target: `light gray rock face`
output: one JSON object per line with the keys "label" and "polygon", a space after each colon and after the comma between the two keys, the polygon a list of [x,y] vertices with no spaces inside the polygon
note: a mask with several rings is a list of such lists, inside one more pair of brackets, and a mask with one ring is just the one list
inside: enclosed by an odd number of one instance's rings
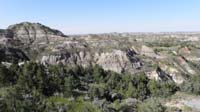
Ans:
{"label": "light gray rock face", "polygon": [[43,41],[48,43],[49,42],[49,38],[51,37],[62,36],[64,37],[65,35],[61,32],[57,30],[52,29],[46,26],[42,25],[38,23],[34,23],[25,22],[21,23],[9,26],[8,29],[12,31],[13,31],[15,39],[19,39],[20,40],[24,43],[26,44],[30,44],[39,42]]}
{"label": "light gray rock face", "polygon": [[142,65],[140,61],[136,59],[134,61],[133,57],[127,55],[127,53],[120,50],[113,50],[113,51],[109,53],[105,53],[97,54],[93,57],[97,58],[94,60],[96,60],[96,64],[100,65],[101,66],[106,70],[110,70],[120,73],[127,71],[131,73],[134,73],[134,70],[140,68]]}
{"label": "light gray rock face", "polygon": [[141,49],[141,55],[143,55],[151,57],[156,57],[156,55],[153,49],[147,46],[143,45]]}
{"label": "light gray rock face", "polygon": [[101,65],[103,69],[104,68],[106,70],[110,70],[120,73],[126,68],[127,64],[130,64],[127,56],[126,55],[126,54],[119,50],[115,50],[111,53],[102,53],[98,55],[97,53],[95,56],[95,57],[97,61],[96,61],[98,65]]}
{"label": "light gray rock face", "polygon": [[43,56],[41,60],[41,63],[46,64],[58,64],[60,63],[72,66],[79,65],[84,66],[82,67],[87,67],[91,65],[92,59],[91,54],[88,52],[84,52],[82,51],[77,53],[73,53],[65,52],[52,55],[44,56]]}
{"label": "light gray rock face", "polygon": [[126,52],[119,50],[113,50],[112,52],[108,52],[104,53],[105,52],[100,53],[96,53],[92,54],[91,52],[86,52],[82,51],[75,53],[70,53],[68,52],[60,54],[54,55],[43,56],[41,60],[41,63],[48,64],[59,64],[59,63],[71,65],[80,65],[84,67],[87,67],[91,65],[96,65],[94,64],[100,65],[103,69],[108,70],[114,71],[120,73],[125,72],[134,73],[135,70],[140,68],[142,65],[142,63],[137,59],[135,58],[134,60],[134,56],[128,56]]}

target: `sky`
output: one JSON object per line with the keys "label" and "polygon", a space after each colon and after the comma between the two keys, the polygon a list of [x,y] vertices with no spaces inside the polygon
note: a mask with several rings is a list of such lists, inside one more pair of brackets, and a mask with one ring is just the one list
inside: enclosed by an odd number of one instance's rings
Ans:
{"label": "sky", "polygon": [[38,22],[51,27],[51,28],[58,29],[67,34],[80,34],[97,33],[120,32],[165,32],[188,31],[200,31],[200,0],[0,0],[0,28],[6,29],[9,25],[26,21],[31,22]]}

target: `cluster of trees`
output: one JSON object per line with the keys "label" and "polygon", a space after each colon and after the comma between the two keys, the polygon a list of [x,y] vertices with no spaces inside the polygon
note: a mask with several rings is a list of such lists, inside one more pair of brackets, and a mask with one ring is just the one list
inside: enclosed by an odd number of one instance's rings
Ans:
{"label": "cluster of trees", "polygon": [[[0,65],[0,89],[6,92],[0,93],[0,111],[18,111],[22,112],[31,111],[37,112],[44,111],[52,111],[58,109],[49,104],[48,99],[54,96],[70,99],[72,98],[76,99],[82,96],[89,96],[88,100],[92,101],[95,99],[104,99],[108,102],[112,102],[128,98],[135,98],[142,101],[152,96],[166,97],[173,94],[177,91],[177,86],[172,82],[159,82],[150,80],[143,74],[132,75],[126,74],[119,74],[114,72],[108,71],[104,71],[101,67],[97,66],[87,68],[79,67],[81,66],[72,67],[61,65],[53,65],[45,66],[34,62],[30,62],[20,66],[14,64],[9,67],[3,66],[5,65]],[[71,104],[68,102],[69,106]]]}

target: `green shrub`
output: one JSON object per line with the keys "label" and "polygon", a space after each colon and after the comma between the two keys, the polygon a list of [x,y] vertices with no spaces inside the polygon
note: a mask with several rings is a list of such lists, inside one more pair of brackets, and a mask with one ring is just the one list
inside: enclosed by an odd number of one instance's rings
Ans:
{"label": "green shrub", "polygon": [[171,81],[161,81],[163,82],[159,81],[151,80],[150,82],[149,80],[148,86],[151,96],[156,97],[167,97],[175,93],[177,90],[178,89],[175,83]]}
{"label": "green shrub", "polygon": [[198,76],[194,76],[192,77],[187,81],[185,81],[181,86],[180,84],[181,91],[192,94],[199,95],[200,95],[200,77]]}

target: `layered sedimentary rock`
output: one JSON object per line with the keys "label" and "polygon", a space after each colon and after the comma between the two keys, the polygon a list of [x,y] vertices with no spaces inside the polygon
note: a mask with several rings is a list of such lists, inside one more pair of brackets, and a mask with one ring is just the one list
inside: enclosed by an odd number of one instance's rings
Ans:
{"label": "layered sedimentary rock", "polygon": [[39,23],[34,23],[24,22],[22,23],[21,23],[9,26],[8,29],[12,31],[14,35],[14,38],[17,39],[21,40],[22,42],[26,44],[30,44],[40,42],[42,41],[47,43],[49,42],[49,38],[54,37],[56,38],[58,36],[64,37],[65,35],[61,32],[57,30],[52,29]]}
{"label": "layered sedimentary rock", "polygon": [[42,57],[41,62],[47,64],[59,64],[59,63],[71,65],[80,65],[86,67],[97,64],[98,65],[99,65],[106,70],[109,70],[114,71],[120,73],[127,71],[133,74],[135,69],[139,69],[142,65],[142,63],[136,57],[134,60],[134,56],[128,56],[126,52],[119,50],[113,50],[112,52],[100,53],[96,53],[92,54],[91,52],[87,52],[81,51],[76,53],[72,53],[66,52],[61,54],[57,54],[45,56]]}

